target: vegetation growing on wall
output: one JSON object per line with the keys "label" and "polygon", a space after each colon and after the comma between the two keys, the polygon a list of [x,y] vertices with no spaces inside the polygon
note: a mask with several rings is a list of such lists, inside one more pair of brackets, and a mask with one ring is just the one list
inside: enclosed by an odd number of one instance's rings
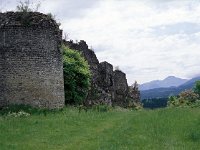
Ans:
{"label": "vegetation growing on wall", "polygon": [[82,104],[86,98],[90,85],[91,74],[89,69],[89,65],[88,64],[78,51],[74,50],[71,49],[65,46],[62,46],[63,54],[63,64],[64,76],[65,96],[65,103],[68,104]]}
{"label": "vegetation growing on wall", "polygon": [[23,13],[28,12],[34,12],[38,11],[38,10],[40,7],[40,2],[39,2],[34,5],[35,4],[30,2],[32,1],[28,0],[24,0],[26,1],[20,1],[18,5],[16,6],[16,10],[19,12],[25,12]]}

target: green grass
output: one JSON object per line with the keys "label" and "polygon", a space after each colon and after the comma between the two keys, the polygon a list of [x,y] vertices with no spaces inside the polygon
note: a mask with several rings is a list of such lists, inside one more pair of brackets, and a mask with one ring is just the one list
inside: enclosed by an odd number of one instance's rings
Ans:
{"label": "green grass", "polygon": [[84,149],[89,150],[118,150],[128,149],[132,150],[143,149],[150,150],[154,149],[163,150],[172,150],[177,149],[184,150],[195,150],[200,148],[200,109],[196,108],[176,108],[152,110],[133,111],[121,110],[114,110],[110,112],[98,112],[93,110],[86,112],[82,111],[80,114],[77,108],[66,108],[62,111],[46,112],[38,113],[34,113],[27,117],[8,117],[3,112],[0,116],[0,150],[10,150],[14,149],[21,150],[41,150],[45,149],[52,150],[74,150]]}

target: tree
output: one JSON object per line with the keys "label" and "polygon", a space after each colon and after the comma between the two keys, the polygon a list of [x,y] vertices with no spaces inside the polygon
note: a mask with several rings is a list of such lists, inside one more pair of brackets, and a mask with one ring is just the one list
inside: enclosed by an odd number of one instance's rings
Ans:
{"label": "tree", "polygon": [[65,103],[68,104],[74,104],[78,105],[83,104],[83,103],[87,96],[90,85],[91,74],[89,68],[89,66],[87,62],[81,55],[78,51],[74,50],[71,49],[65,46],[62,46],[63,54],[63,65],[64,77],[65,97]]}
{"label": "tree", "polygon": [[178,98],[180,103],[184,103],[182,102],[186,101],[190,103],[194,103],[198,98],[198,93],[197,95],[194,91],[190,90],[186,90],[184,91],[179,94],[179,98]]}
{"label": "tree", "polygon": [[182,91],[178,96],[173,96],[169,97],[168,102],[168,106],[173,106],[177,107],[181,106],[200,107],[200,99],[199,101],[200,95],[200,81],[196,81],[196,83],[193,89],[189,90]]}
{"label": "tree", "polygon": [[200,81],[196,81],[194,89],[194,92],[200,96]]}
{"label": "tree", "polygon": [[195,91],[189,90],[184,90],[186,91],[182,91],[177,97],[175,96],[170,96],[168,100],[168,106],[178,107],[181,106],[191,106],[196,105],[196,102],[199,102],[198,97],[199,99],[199,95],[194,92]]}
{"label": "tree", "polygon": [[128,102],[128,106],[131,107],[135,107],[136,109],[139,108],[139,109],[142,108],[142,105],[140,101],[140,95],[139,86],[136,80],[133,85],[129,87]]}

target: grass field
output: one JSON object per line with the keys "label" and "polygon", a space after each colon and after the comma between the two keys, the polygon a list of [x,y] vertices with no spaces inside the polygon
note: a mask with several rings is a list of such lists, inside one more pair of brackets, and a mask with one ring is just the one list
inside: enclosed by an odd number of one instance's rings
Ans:
{"label": "grass field", "polygon": [[16,117],[0,115],[0,150],[42,150],[46,149],[51,150],[77,150],[81,149],[90,150],[118,150],[128,149],[132,150],[143,149],[150,150],[154,149],[163,150],[172,150],[177,149],[184,150],[198,150],[200,147],[200,109],[196,108],[176,108],[152,110],[133,111],[123,110],[113,110],[109,112],[103,112],[91,111],[79,113],[78,109],[74,108],[65,108],[63,111],[47,113],[35,114],[25,117]]}

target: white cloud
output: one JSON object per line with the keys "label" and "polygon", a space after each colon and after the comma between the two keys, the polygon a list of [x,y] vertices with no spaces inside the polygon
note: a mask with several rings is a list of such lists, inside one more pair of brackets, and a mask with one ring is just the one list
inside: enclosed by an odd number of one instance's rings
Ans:
{"label": "white cloud", "polygon": [[57,17],[62,24],[65,33],[69,33],[69,37],[75,40],[85,40],[88,44],[88,45],[93,47],[100,61],[107,61],[111,63],[115,66],[119,66],[123,71],[127,73],[127,77],[130,85],[137,79],[140,83],[156,79],[162,79],[169,75],[174,75],[179,77],[188,78],[200,73],[198,65],[200,56],[200,0],[184,0],[180,1],[176,0],[171,0],[167,1],[161,0],[107,0],[87,1],[75,0],[77,1],[69,0],[68,1],[60,0],[56,1],[50,0],[42,2],[42,11],[46,12],[50,11],[57,15]]}

